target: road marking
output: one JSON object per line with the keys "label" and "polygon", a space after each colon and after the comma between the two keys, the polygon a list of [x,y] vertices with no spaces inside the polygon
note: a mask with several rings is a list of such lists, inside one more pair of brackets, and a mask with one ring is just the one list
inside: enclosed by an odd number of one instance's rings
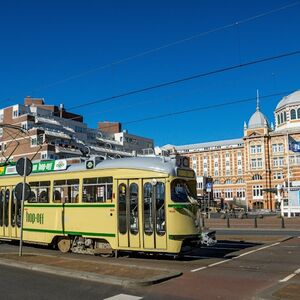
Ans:
{"label": "road marking", "polygon": [[136,300],[143,299],[142,297],[129,295],[125,294],[120,294],[116,295],[112,297],[103,299],[104,300]]}
{"label": "road marking", "polygon": [[300,268],[298,269],[291,274],[280,280],[278,281],[281,282],[286,282],[295,276],[300,273]]}
{"label": "road marking", "polygon": [[224,260],[222,261],[221,261],[208,265],[208,267],[212,267],[226,262],[229,260]]}
{"label": "road marking", "polygon": [[202,270],[207,268],[207,266],[203,266],[205,267],[201,267],[197,269],[191,270],[191,272],[194,272]]}
{"label": "road marking", "polygon": [[232,259],[228,259],[217,262],[209,265],[205,267],[203,267],[196,269],[191,270],[191,272],[194,272],[199,271],[208,268],[231,261],[231,260],[239,258],[256,252],[262,250],[275,246],[280,244],[280,242],[279,242],[269,245],[258,248],[239,255],[240,256],[233,257]]}

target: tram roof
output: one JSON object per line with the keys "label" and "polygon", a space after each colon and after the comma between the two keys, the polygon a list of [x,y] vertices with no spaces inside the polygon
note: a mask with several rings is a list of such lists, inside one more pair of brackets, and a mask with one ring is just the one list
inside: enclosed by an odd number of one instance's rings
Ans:
{"label": "tram roof", "polygon": [[[171,175],[176,175],[175,160],[171,159],[167,157],[133,157],[129,158],[122,158],[100,161],[93,169],[105,170],[103,169],[129,169],[146,170],[164,173]],[[71,172],[72,171],[81,171],[86,170],[86,166],[84,162],[80,164],[75,164],[68,167],[67,171]]]}

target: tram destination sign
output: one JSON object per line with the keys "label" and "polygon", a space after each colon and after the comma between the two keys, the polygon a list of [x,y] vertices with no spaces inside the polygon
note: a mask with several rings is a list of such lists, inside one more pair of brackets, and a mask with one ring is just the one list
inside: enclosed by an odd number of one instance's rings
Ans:
{"label": "tram destination sign", "polygon": [[[63,159],[61,160],[53,160],[38,162],[33,162],[32,165],[32,173],[36,173],[49,172],[66,170],[67,166],[67,161]],[[18,174],[17,172],[16,165],[11,165],[9,166],[1,166],[0,169],[0,176],[10,175],[14,175]]]}

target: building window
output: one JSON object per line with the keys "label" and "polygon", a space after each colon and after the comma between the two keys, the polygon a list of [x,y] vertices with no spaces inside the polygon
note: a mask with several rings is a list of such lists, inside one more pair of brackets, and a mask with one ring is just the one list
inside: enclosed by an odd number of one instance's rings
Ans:
{"label": "building window", "polygon": [[256,152],[256,146],[251,146],[250,148],[250,152],[251,154],[255,154]]}
{"label": "building window", "polygon": [[213,197],[216,198],[221,198],[221,191],[219,190],[214,190],[213,193]]}
{"label": "building window", "polygon": [[226,172],[226,176],[227,176],[231,175],[231,171],[227,169]]}
{"label": "building window", "polygon": [[295,109],[292,109],[290,113],[291,115],[291,120],[297,119],[296,118],[296,113]]}
{"label": "building window", "polygon": [[3,112],[2,110],[0,113],[0,122],[3,122],[4,117]]}
{"label": "building window", "polygon": [[298,108],[297,111],[297,118],[300,119],[300,108]]}
{"label": "building window", "polygon": [[37,137],[31,137],[31,146],[36,146],[37,144]]}
{"label": "building window", "polygon": [[283,113],[282,112],[280,116],[281,118],[281,123],[285,122],[284,121],[283,117]]}
{"label": "building window", "polygon": [[280,115],[278,113],[277,118],[277,122],[279,126],[280,123]]}
{"label": "building window", "polygon": [[262,176],[258,174],[255,174],[252,178],[252,180],[262,180]]}
{"label": "building window", "polygon": [[19,112],[18,109],[14,109],[12,113],[12,117],[15,118],[17,118],[19,116]]}
{"label": "building window", "polygon": [[219,176],[219,174],[218,170],[215,170],[214,172],[214,176]]}
{"label": "building window", "polygon": [[225,180],[224,184],[232,184],[232,180],[230,179],[226,179],[228,180]]}
{"label": "building window", "polygon": [[238,169],[238,175],[242,175],[242,169]]}
{"label": "building window", "polygon": [[286,111],[284,111],[284,122],[286,122]]}
{"label": "building window", "polygon": [[262,168],[263,165],[262,158],[258,158],[257,161],[257,168]]}
{"label": "building window", "polygon": [[225,189],[224,194],[226,200],[232,200],[233,198],[233,193],[231,189]]}
{"label": "building window", "polygon": [[257,163],[256,159],[251,159],[251,168],[256,168],[257,164]]}
{"label": "building window", "polygon": [[240,178],[235,182],[238,184],[244,183],[244,180],[241,178]]}
{"label": "building window", "polygon": [[261,145],[257,145],[256,147],[256,151],[257,153],[261,153],[262,152],[262,148]]}
{"label": "building window", "polygon": [[212,183],[215,185],[220,184],[220,181],[218,180],[216,180]]}
{"label": "building window", "polygon": [[253,197],[255,199],[262,199],[263,197],[262,189],[262,185],[255,185],[252,187]]}
{"label": "building window", "polygon": [[275,172],[273,175],[273,179],[276,179],[274,180],[279,179],[283,179],[284,177],[282,172]]}
{"label": "building window", "polygon": [[245,199],[245,189],[238,189],[237,192],[237,198],[244,199]]}
{"label": "building window", "polygon": [[0,127],[0,136],[3,136],[3,127]]}

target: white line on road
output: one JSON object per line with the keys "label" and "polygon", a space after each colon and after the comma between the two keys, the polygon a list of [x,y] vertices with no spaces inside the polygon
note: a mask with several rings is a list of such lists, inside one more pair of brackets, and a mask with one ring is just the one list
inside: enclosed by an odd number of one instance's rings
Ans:
{"label": "white line on road", "polygon": [[300,268],[298,269],[291,274],[280,280],[278,281],[281,282],[286,282],[295,276],[300,273]]}
{"label": "white line on road", "polygon": [[239,255],[239,256],[234,257],[231,259],[224,260],[211,264],[207,266],[191,270],[191,272],[194,272],[202,270],[208,268],[231,261],[231,260],[239,258],[256,252],[262,250],[275,246],[280,244],[280,242],[278,242],[273,244],[261,247],[257,249],[252,250]]}
{"label": "white line on road", "polygon": [[106,300],[135,300],[144,299],[141,297],[135,296],[124,294],[119,294],[112,297],[103,299]]}
{"label": "white line on road", "polygon": [[202,270],[207,268],[205,265],[204,267],[196,268],[198,269],[191,270],[191,272],[194,272]]}

